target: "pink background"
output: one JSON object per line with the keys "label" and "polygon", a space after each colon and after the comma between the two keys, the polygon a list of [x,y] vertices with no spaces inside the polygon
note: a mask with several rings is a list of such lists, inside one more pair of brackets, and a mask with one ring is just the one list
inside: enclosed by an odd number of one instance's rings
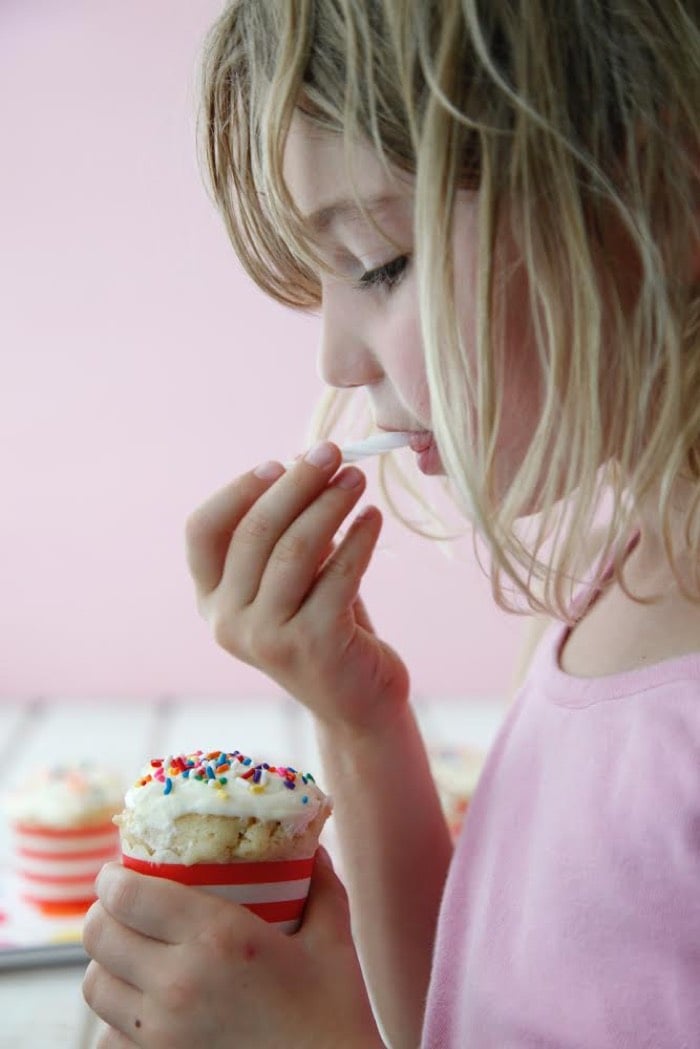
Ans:
{"label": "pink background", "polygon": [[[0,699],[134,697],[161,695],[224,697],[278,694],[277,685],[219,650],[197,612],[184,557],[183,525],[188,513],[229,480],[266,457],[288,459],[301,450],[309,415],[322,388],[314,367],[318,325],[265,299],[242,272],[205,191],[196,163],[194,137],[198,52],[204,32],[220,8],[220,0],[122,0],[117,4],[96,4],[89,0],[5,0],[0,8],[0,231],[0,475],[2,482],[0,529]],[[405,656],[417,696],[499,696],[507,692],[525,620],[498,611],[466,540],[459,545],[460,563],[447,560],[438,547],[412,536],[386,513],[383,537],[362,589],[377,630]],[[366,469],[371,482],[365,502],[378,500],[374,463]]]}

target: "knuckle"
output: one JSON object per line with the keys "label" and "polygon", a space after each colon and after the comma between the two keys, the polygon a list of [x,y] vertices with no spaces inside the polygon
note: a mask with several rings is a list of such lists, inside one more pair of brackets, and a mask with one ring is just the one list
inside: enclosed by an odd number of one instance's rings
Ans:
{"label": "knuckle", "polygon": [[217,612],[210,617],[210,622],[213,638],[219,646],[235,654],[234,649],[239,648],[236,644],[235,634],[231,629],[230,619],[227,616]]}
{"label": "knuckle", "polygon": [[194,1013],[199,1003],[200,987],[200,981],[195,971],[188,969],[175,974],[171,974],[161,990],[162,1001],[169,1014],[176,1015],[186,1015]]}
{"label": "knuckle", "polygon": [[242,661],[248,662],[253,654],[248,630],[243,629],[241,623],[226,610],[222,609],[210,616],[210,624],[214,639],[218,645]]}
{"label": "knuckle", "polygon": [[268,537],[272,528],[272,523],[269,518],[259,511],[252,510],[248,512],[240,523],[236,530],[236,535],[241,537],[245,541],[257,541]]}
{"label": "knuckle", "polygon": [[202,947],[205,951],[205,956],[215,962],[220,961],[230,963],[238,948],[238,937],[232,923],[228,921],[221,920],[212,924],[202,933],[201,940]]}
{"label": "knuckle", "polygon": [[[104,1020],[110,1012],[111,998],[110,978],[106,971],[96,962],[91,961],[87,967],[82,979],[81,990],[84,1001],[96,1016]],[[110,1039],[114,1038],[116,1033],[112,1033],[112,1027],[104,1034],[110,1034]],[[119,1043],[109,1039],[105,1044],[111,1046]]]}
{"label": "knuckle", "polygon": [[83,919],[82,940],[84,948],[89,955],[93,956],[99,944],[101,933],[101,924],[102,908],[99,903],[93,903]]}
{"label": "knuckle", "polygon": [[138,877],[124,877],[122,872],[117,871],[111,880],[104,894],[105,908],[117,917],[131,914],[134,910],[138,900],[140,885]]}
{"label": "knuckle", "polygon": [[291,532],[287,532],[277,542],[274,553],[276,560],[283,563],[292,563],[298,560],[303,560],[308,556],[310,549],[310,544],[307,538],[298,534]]}
{"label": "knuckle", "polygon": [[325,570],[329,575],[337,577],[342,580],[351,578],[355,573],[355,566],[348,556],[331,558],[326,565]]}
{"label": "knuckle", "polygon": [[261,630],[251,639],[250,650],[257,664],[270,666],[284,662],[289,658],[290,648],[287,642],[283,639],[281,631],[266,627]]}
{"label": "knuckle", "polygon": [[201,546],[205,539],[208,530],[204,516],[200,508],[190,514],[185,521],[184,532],[186,548],[191,549]]}
{"label": "knuckle", "polygon": [[81,988],[83,997],[88,1005],[92,1008],[96,1005],[97,999],[97,986],[99,971],[97,964],[91,960],[86,969],[83,978]]}

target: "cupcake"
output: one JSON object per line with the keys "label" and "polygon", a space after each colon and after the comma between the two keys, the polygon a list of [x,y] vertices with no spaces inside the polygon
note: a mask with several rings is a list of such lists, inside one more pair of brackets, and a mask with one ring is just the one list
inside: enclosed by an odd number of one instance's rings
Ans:
{"label": "cupcake", "polygon": [[74,915],[84,913],[95,899],[94,881],[103,864],[119,856],[119,838],[111,819],[122,806],[123,783],[113,771],[86,762],[37,769],[18,790],[9,795],[4,806],[13,830],[14,846],[14,873],[20,898],[48,916]]}
{"label": "cupcake", "polygon": [[428,753],[431,770],[438,792],[443,810],[453,841],[458,837],[485,760],[485,753],[477,748],[465,745],[447,746],[430,747]]}
{"label": "cupcake", "polygon": [[200,751],[152,759],[126,794],[124,810],[113,818],[121,834],[122,863],[138,872],[167,878],[220,894],[245,906],[286,933],[298,929],[308,892],[319,835],[331,811],[331,800],[318,788],[311,773],[302,773],[292,768],[254,760],[239,751]]}

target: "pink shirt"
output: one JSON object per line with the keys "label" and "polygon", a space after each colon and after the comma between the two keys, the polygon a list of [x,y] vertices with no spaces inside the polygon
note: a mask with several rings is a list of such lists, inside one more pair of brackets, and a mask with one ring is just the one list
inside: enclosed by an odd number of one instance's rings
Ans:
{"label": "pink shirt", "polygon": [[486,762],[450,868],[441,910],[422,1043],[423,1049],[692,1049],[700,1048],[700,653],[674,658],[643,669],[592,679],[573,677],[561,671],[558,658],[567,628],[555,622],[543,637],[530,670]]}

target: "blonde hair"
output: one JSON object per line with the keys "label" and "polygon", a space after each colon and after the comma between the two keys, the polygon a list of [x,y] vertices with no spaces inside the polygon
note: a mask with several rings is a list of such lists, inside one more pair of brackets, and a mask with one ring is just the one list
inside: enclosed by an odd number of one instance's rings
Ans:
{"label": "blonde hair", "polygon": [[[320,273],[330,268],[319,256],[283,180],[282,163],[286,135],[295,109],[315,125],[342,136],[349,164],[354,142],[369,142],[387,168],[413,176],[415,248],[420,313],[434,433],[448,477],[447,486],[489,551],[492,592],[500,607],[516,612],[523,597],[531,609],[573,621],[570,600],[581,573],[581,542],[609,501],[605,539],[592,581],[596,585],[609,559],[621,584],[625,549],[635,528],[635,507],[658,486],[659,511],[669,562],[685,595],[700,601],[700,294],[691,277],[694,253],[700,250],[698,163],[700,148],[700,34],[696,6],[687,0],[442,0],[231,0],[208,36],[203,65],[204,145],[211,188],[238,256],[255,282],[278,301],[300,309],[318,309],[321,299]],[[514,478],[502,494],[496,481],[497,441],[503,401],[503,355],[496,334],[503,307],[503,285],[494,266],[498,231],[509,220],[529,286],[530,310],[541,371],[541,416]],[[468,360],[456,316],[451,231],[456,194],[467,187],[479,188],[477,360]],[[674,484],[685,476],[694,489],[683,524],[694,567],[691,580],[681,577],[672,544],[670,519]],[[614,226],[634,253],[634,274],[620,272],[606,252],[605,236]],[[337,393],[322,412],[320,430],[327,433],[339,416]]]}

